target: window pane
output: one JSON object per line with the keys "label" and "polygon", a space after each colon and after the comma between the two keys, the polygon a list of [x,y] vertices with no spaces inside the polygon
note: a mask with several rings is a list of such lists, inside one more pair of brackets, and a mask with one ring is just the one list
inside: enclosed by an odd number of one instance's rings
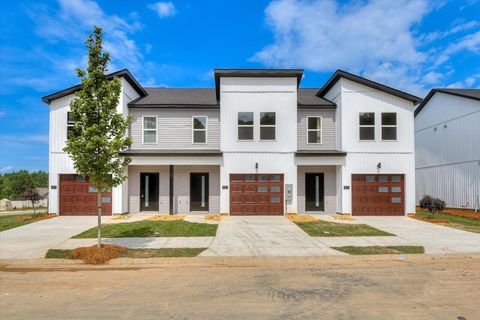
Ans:
{"label": "window pane", "polygon": [[280,203],[280,197],[271,197],[271,203]]}
{"label": "window pane", "polygon": [[238,125],[253,125],[253,112],[239,112],[238,115]]}
{"label": "window pane", "polygon": [[263,125],[275,125],[275,112],[261,112],[260,115],[260,124]]}
{"label": "window pane", "polygon": [[268,181],[268,176],[264,175],[260,175],[258,178],[258,181]]}
{"label": "window pane", "polygon": [[375,120],[374,113],[360,113],[359,117],[360,119],[360,125],[373,125],[375,124]]}
{"label": "window pane", "polygon": [[401,203],[401,198],[399,197],[392,197],[391,199],[391,203]]}
{"label": "window pane", "polygon": [[382,140],[396,140],[397,136],[397,128],[395,127],[382,127]]}
{"label": "window pane", "polygon": [[238,139],[241,140],[253,140],[253,127],[238,127]]}
{"label": "window pane", "polygon": [[374,182],[376,181],[375,176],[370,176],[372,175],[368,176],[367,174],[366,179],[366,181],[369,182]]}
{"label": "window pane", "polygon": [[280,186],[271,186],[271,192],[280,192]]}
{"label": "window pane", "polygon": [[101,203],[111,203],[111,198],[109,197],[101,197]]}
{"label": "window pane", "polygon": [[382,182],[387,182],[389,181],[389,177],[387,176],[379,176],[379,181]]}
{"label": "window pane", "polygon": [[397,193],[397,192],[401,192],[401,187],[397,186],[393,187],[391,187],[391,191]]}
{"label": "window pane", "polygon": [[275,127],[261,127],[260,130],[260,139],[263,140],[275,140]]}
{"label": "window pane", "polygon": [[71,112],[67,112],[67,123],[72,124],[73,124],[75,120],[74,119],[73,113]]}
{"label": "window pane", "polygon": [[254,181],[255,179],[253,175],[246,175],[245,177],[245,181]]}
{"label": "window pane", "polygon": [[152,130],[147,130],[145,131],[144,132],[144,143],[155,143],[156,141],[156,131]]}
{"label": "window pane", "polygon": [[258,186],[258,192],[268,192],[268,187],[264,186]]}
{"label": "window pane", "polygon": [[401,180],[401,176],[392,176],[391,179],[392,182],[400,182]]}
{"label": "window pane", "polygon": [[273,175],[272,177],[271,175],[270,181],[275,182],[279,182],[280,180],[280,176],[278,175]]}
{"label": "window pane", "polygon": [[383,193],[387,193],[388,191],[388,187],[386,186],[381,186],[383,187],[379,187],[378,190],[379,192]]}
{"label": "window pane", "polygon": [[396,113],[382,113],[382,125],[395,125],[397,124],[396,117]]}
{"label": "window pane", "polygon": [[154,117],[144,117],[144,129],[156,129],[156,118]]}
{"label": "window pane", "polygon": [[308,143],[320,143],[321,141],[320,135],[321,137],[320,131],[308,131]]}
{"label": "window pane", "polygon": [[194,143],[206,143],[206,131],[194,131]]}
{"label": "window pane", "polygon": [[311,117],[309,118],[308,119],[308,129],[319,129],[321,128],[321,124],[320,117]]}
{"label": "window pane", "polygon": [[373,127],[360,127],[360,140],[374,140],[375,138],[375,128]]}
{"label": "window pane", "polygon": [[194,120],[194,129],[206,129],[206,125],[207,119],[206,117],[195,117]]}

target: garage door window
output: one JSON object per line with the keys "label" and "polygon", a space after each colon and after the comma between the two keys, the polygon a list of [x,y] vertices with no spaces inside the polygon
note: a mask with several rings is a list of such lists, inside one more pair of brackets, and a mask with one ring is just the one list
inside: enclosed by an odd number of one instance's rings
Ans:
{"label": "garage door window", "polygon": [[392,176],[391,179],[392,182],[400,182],[401,180],[401,176]]}
{"label": "garage door window", "polygon": [[280,192],[280,187],[278,186],[272,186],[271,188],[271,192]]}
{"label": "garage door window", "polygon": [[360,113],[359,116],[359,122],[360,132],[359,134],[360,140],[365,141],[371,141],[375,140],[375,113]]}
{"label": "garage door window", "polygon": [[279,175],[275,175],[271,176],[271,177],[270,181],[275,182],[279,182],[281,178],[280,177]]}
{"label": "garage door window", "polygon": [[375,176],[367,175],[366,177],[366,181],[369,182],[374,182],[376,181]]}
{"label": "garage door window", "polygon": [[391,203],[401,203],[401,198],[399,197],[392,197],[391,199]]}
{"label": "garage door window", "polygon": [[268,176],[264,175],[260,175],[258,178],[258,181],[266,181],[264,182],[268,181]]}
{"label": "garage door window", "polygon": [[401,187],[395,187],[397,186],[391,188],[392,190],[392,192],[397,193],[401,192]]}
{"label": "garage door window", "polygon": [[379,192],[384,193],[388,193],[388,189],[390,189],[386,186],[381,186],[383,187],[379,187],[378,190]]}
{"label": "garage door window", "polygon": [[271,203],[280,203],[280,197],[271,197]]}
{"label": "garage door window", "polygon": [[268,192],[268,187],[264,186],[259,186],[258,188],[258,192]]}
{"label": "garage door window", "polygon": [[379,181],[382,182],[387,182],[389,181],[389,177],[387,176],[379,176]]}

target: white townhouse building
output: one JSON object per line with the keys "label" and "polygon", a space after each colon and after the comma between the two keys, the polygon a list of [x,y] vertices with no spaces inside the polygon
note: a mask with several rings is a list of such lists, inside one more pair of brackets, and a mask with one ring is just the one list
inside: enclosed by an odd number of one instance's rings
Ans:
{"label": "white townhouse building", "polygon": [[443,199],[448,207],[456,208],[479,209],[480,205],[480,89],[432,89],[415,111],[416,177],[416,199],[417,203],[424,195],[429,195]]}
{"label": "white townhouse building", "polygon": [[[336,71],[322,88],[299,88],[304,70],[292,69],[215,69],[215,88],[143,88],[127,69],[108,75],[121,78],[122,88],[118,112],[133,116],[128,133],[133,139],[132,147],[121,154],[132,159],[128,169],[128,180],[102,196],[103,208],[106,214],[153,212],[161,214],[194,213],[227,213],[231,215],[282,215],[286,213],[341,213],[357,215],[402,215],[415,212],[414,107],[421,99],[409,94],[340,70]],[[78,85],[42,98],[50,107],[49,212],[64,215],[81,215],[96,214],[96,195],[87,178],[76,175],[71,159],[63,150],[70,127],[69,106],[80,86]]]}

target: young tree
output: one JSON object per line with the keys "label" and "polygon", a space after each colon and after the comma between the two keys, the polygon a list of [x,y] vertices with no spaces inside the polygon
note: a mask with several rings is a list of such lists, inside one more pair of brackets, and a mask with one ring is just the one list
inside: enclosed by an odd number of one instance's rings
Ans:
{"label": "young tree", "polygon": [[41,200],[41,197],[37,190],[34,188],[28,188],[23,192],[23,196],[25,200],[27,200],[31,201],[34,212],[34,216],[36,216],[35,203],[36,203]]}
{"label": "young tree", "polygon": [[86,70],[77,69],[77,74],[81,81],[82,88],[76,93],[76,98],[72,102],[70,107],[74,121],[73,133],[69,135],[64,151],[70,154],[77,173],[88,178],[97,191],[98,221],[98,247],[101,248],[101,195],[103,191],[119,185],[126,180],[125,170],[130,162],[129,158],[119,157],[119,152],[130,147],[132,139],[125,134],[129,124],[130,118],[126,118],[121,114],[117,113],[117,107],[121,91],[121,84],[119,78],[108,79],[105,75],[110,58],[108,53],[103,51],[102,28],[95,27],[93,33],[87,38],[86,45],[88,52],[88,66]]}
{"label": "young tree", "polygon": [[419,206],[423,209],[428,209],[429,211],[432,215],[434,218],[435,213],[441,211],[445,208],[446,204],[443,200],[436,198],[434,198],[428,195],[425,195],[419,202]]}

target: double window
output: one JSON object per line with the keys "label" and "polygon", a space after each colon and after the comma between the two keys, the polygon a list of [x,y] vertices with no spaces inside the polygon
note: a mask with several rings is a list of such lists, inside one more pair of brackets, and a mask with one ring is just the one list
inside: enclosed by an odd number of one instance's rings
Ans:
{"label": "double window", "polygon": [[253,141],[254,133],[254,116],[253,112],[239,112],[238,115],[238,123],[237,121],[238,129],[238,140],[240,140]]}
{"label": "double window", "polygon": [[143,144],[156,144],[157,142],[157,117],[155,116],[144,116],[143,119]]}
{"label": "double window", "polygon": [[322,118],[320,117],[307,117],[307,138],[308,144],[321,144],[322,142]]}
{"label": "double window", "polygon": [[[375,141],[375,113],[371,112],[359,113],[359,136],[360,140],[365,141]],[[382,141],[393,141],[397,140],[397,114],[392,112],[386,113],[381,113],[381,137]]]}
{"label": "double window", "polygon": [[261,112],[260,115],[260,140],[275,140],[276,136],[276,116],[275,112]]}
{"label": "double window", "polygon": [[193,135],[192,139],[194,144],[206,144],[207,142],[207,128],[208,118],[205,116],[194,116],[192,119],[193,122],[192,127],[193,132],[192,137]]}

